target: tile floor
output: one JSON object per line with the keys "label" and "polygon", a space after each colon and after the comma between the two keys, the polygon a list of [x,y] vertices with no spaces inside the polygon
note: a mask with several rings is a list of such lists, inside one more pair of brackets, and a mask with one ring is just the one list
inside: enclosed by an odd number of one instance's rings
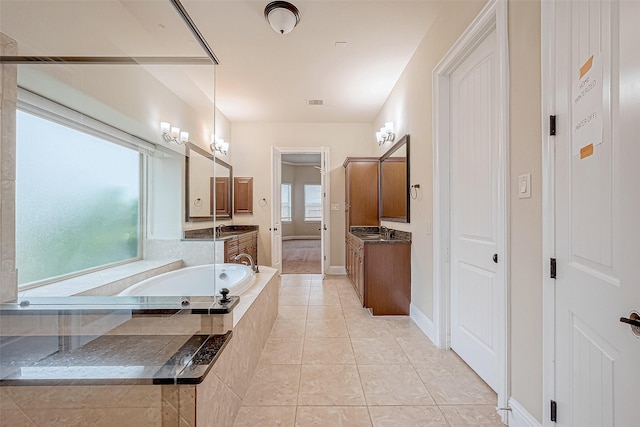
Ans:
{"label": "tile floor", "polygon": [[292,275],[281,276],[279,313],[235,423],[235,427],[305,426],[365,426],[386,427],[437,426],[503,426],[495,412],[497,395],[453,352],[438,350],[409,317],[374,317],[362,308],[348,279],[338,276],[323,280],[317,275]]}

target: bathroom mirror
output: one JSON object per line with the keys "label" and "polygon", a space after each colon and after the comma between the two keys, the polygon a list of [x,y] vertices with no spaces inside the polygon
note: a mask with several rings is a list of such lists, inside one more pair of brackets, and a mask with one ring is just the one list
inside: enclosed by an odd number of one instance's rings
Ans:
{"label": "bathroom mirror", "polygon": [[230,219],[232,215],[232,185],[233,179],[232,166],[221,160],[194,144],[188,143],[185,158],[185,221],[210,221],[214,219]]}
{"label": "bathroom mirror", "polygon": [[379,168],[379,214],[381,220],[408,223],[410,222],[409,171],[409,135],[405,135],[387,151],[384,155],[380,157]]}

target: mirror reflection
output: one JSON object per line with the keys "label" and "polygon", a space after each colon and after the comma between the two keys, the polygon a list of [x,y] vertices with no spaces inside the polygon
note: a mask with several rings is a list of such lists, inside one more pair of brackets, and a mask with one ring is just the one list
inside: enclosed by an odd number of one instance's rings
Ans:
{"label": "mirror reflection", "polygon": [[380,170],[379,177],[380,205],[379,207],[381,220],[410,223],[409,188],[409,135],[405,135],[381,157],[379,166]]}
{"label": "mirror reflection", "polygon": [[218,158],[189,142],[185,159],[185,168],[186,174],[185,181],[186,221],[210,221],[214,219],[230,219],[232,215],[231,205],[232,195],[232,182],[233,178],[231,166]]}

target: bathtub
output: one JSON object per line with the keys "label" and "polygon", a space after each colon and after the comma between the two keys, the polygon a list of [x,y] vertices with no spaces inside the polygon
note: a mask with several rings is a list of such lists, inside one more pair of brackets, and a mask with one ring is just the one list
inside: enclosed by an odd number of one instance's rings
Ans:
{"label": "bathtub", "polygon": [[211,264],[182,268],[150,278],[135,284],[118,294],[122,296],[200,296],[213,295],[223,288],[228,288],[231,295],[238,295],[253,285],[255,275],[249,266],[241,264],[225,263],[227,264]]}

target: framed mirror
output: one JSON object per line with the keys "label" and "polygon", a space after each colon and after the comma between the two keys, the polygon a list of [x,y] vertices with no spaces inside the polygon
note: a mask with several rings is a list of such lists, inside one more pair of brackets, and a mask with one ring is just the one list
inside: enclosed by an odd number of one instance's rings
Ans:
{"label": "framed mirror", "polygon": [[215,219],[230,219],[232,215],[232,187],[233,179],[232,166],[217,158],[210,153],[191,143],[187,143],[185,158],[185,221],[211,221]]}
{"label": "framed mirror", "polygon": [[409,164],[410,140],[409,135],[405,135],[387,151],[384,155],[380,157],[379,168],[379,215],[381,220],[408,223],[410,222],[410,206],[409,187],[410,177]]}

